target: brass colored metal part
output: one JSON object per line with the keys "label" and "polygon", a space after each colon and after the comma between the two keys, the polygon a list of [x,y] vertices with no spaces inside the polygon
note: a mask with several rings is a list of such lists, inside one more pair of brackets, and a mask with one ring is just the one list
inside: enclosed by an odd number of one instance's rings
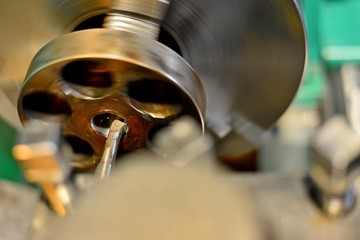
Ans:
{"label": "brass colored metal part", "polygon": [[113,1],[112,10],[104,19],[103,27],[124,31],[128,31],[156,40],[159,34],[161,21],[163,20],[166,13],[168,9],[169,4],[169,0],[117,0]]}

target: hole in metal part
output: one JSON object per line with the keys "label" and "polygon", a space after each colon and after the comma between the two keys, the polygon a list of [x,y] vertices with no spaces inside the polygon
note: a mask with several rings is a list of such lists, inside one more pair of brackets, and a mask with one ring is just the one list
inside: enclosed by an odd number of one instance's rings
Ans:
{"label": "hole in metal part", "polygon": [[56,94],[44,92],[34,92],[25,96],[22,100],[22,106],[25,112],[29,115],[34,118],[49,120],[61,120],[66,118],[71,115],[71,109],[69,105],[66,100]]}
{"label": "hole in metal part", "polygon": [[181,56],[182,56],[182,52],[178,43],[175,39],[165,28],[161,27],[160,30],[158,37],[158,42],[159,42],[163,44],[171,49]]}
{"label": "hole in metal part", "polygon": [[146,103],[172,104],[178,104],[182,103],[182,95],[177,87],[166,81],[161,80],[145,79],[135,81],[128,83],[128,93],[130,97],[138,101]]}
{"label": "hole in metal part", "polygon": [[94,61],[88,60],[80,60],[69,63],[65,66],[62,72],[62,76],[64,80],[70,83],[82,86],[88,87],[103,88],[109,88],[112,84],[112,80],[110,71],[106,69],[106,67],[99,63]]}
{"label": "hole in metal part", "polygon": [[66,136],[65,137],[66,142],[70,145],[72,149],[71,164],[74,167],[82,168],[86,168],[91,166],[95,163],[94,158],[94,151],[91,145],[86,141],[76,136],[70,135]]}
{"label": "hole in metal part", "polygon": [[145,79],[141,79],[141,80],[130,82],[127,87],[131,105],[137,110],[150,116],[154,118],[163,119],[169,117],[174,116],[181,112],[183,103],[183,95],[177,87],[170,83],[166,81],[161,80]]}
{"label": "hole in metal part", "polygon": [[89,18],[85,20],[76,26],[73,31],[78,31],[88,29],[98,28],[102,28],[103,26],[104,20],[106,16],[106,14],[100,14],[102,15],[97,15]]}
{"label": "hole in metal part", "polygon": [[91,125],[94,130],[99,133],[106,137],[107,137],[112,123],[115,120],[119,120],[123,122],[125,122],[124,119],[114,114],[110,113],[102,113],[93,117],[92,122],[91,120]]}

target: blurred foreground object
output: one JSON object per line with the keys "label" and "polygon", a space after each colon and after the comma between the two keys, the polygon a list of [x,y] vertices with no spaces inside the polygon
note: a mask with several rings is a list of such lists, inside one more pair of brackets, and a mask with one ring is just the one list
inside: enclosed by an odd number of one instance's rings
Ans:
{"label": "blurred foreground object", "polygon": [[[240,174],[230,173],[216,166],[215,161],[209,161],[214,156],[212,152],[206,151],[190,162],[184,167],[177,167],[170,156],[165,158],[148,151],[140,151],[123,158],[109,178],[96,183],[81,194],[74,206],[75,214],[65,219],[53,219],[43,227],[42,239],[96,239],[106,236],[107,239],[116,239],[120,236],[124,239],[137,239],[146,237],[152,239],[216,239],[224,237],[228,239],[310,239],[357,239],[360,232],[355,226],[360,223],[360,207],[357,203],[347,210],[347,215],[337,219],[329,218],[325,209],[319,208],[309,194],[309,189],[304,177],[291,175],[269,174]],[[198,127],[188,119],[182,119],[160,132],[159,140],[167,134],[169,140],[174,140],[174,135],[168,134],[180,128],[193,129],[182,136],[191,139],[197,139],[193,133]],[[206,135],[203,140],[189,143],[205,151],[211,142]],[[169,141],[180,147],[178,152],[189,147],[189,144],[179,144],[175,141]],[[353,185],[355,191],[360,191],[357,183]],[[312,177],[320,177],[314,171]],[[168,149],[174,149],[172,145]]]}
{"label": "blurred foreground object", "polygon": [[345,117],[337,116],[328,120],[319,130],[314,139],[313,147],[314,151],[314,159],[310,174],[315,185],[313,191],[315,199],[323,210],[331,217],[338,217],[348,213],[354,206],[357,196],[356,190],[354,184],[359,175],[360,153],[360,138],[346,121]]}
{"label": "blurred foreground object", "polygon": [[[47,239],[98,239],[102,238],[111,239],[144,239],[209,239],[246,239],[259,240],[261,235],[257,228],[257,221],[251,201],[244,187],[240,185],[238,189],[230,188],[217,174],[212,174],[201,166],[182,168],[176,168],[167,162],[162,161],[155,156],[148,153],[138,153],[127,159],[122,159],[125,161],[110,178],[93,187],[79,200],[75,215],[70,217],[64,221],[56,223],[56,230],[50,233]],[[237,198],[238,193],[243,197]]]}

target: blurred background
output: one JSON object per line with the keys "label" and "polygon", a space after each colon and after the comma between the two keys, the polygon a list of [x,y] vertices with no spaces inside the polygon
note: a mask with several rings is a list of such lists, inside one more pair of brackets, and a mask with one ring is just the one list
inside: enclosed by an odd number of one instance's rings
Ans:
{"label": "blurred background", "polygon": [[[358,27],[360,23],[360,16],[357,12],[360,8],[360,1],[354,0],[302,0],[300,2],[307,31],[308,43],[308,62],[302,85],[297,94],[291,106],[272,129],[261,151],[260,168],[267,171],[294,172],[306,172],[310,165],[310,146],[312,137],[317,127],[332,116],[338,114],[345,115],[350,121],[353,128],[357,129],[356,117],[358,114],[355,105],[358,98],[356,79],[359,77],[358,73],[360,57],[360,32]],[[348,84],[351,84],[352,93],[345,92]]]}

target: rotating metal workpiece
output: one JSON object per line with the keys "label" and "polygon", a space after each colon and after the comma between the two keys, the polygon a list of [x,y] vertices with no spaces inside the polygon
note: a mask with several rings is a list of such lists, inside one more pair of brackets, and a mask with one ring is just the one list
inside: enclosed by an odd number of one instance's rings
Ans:
{"label": "rotating metal workpiece", "polygon": [[152,40],[130,32],[110,29],[91,29],[68,34],[52,41],[39,52],[31,65],[20,95],[18,107],[21,120],[26,121],[33,119],[44,121],[61,121],[63,125],[63,132],[70,143],[78,154],[94,156],[96,157],[76,158],[72,161],[73,167],[80,168],[94,167],[102,155],[104,145],[108,130],[113,120],[120,120],[126,123],[129,129],[126,135],[120,143],[120,149],[128,151],[144,147],[152,130],[161,126],[182,115],[193,115],[201,124],[204,110],[204,95],[202,86],[197,76],[186,62],[179,56],[171,50]]}
{"label": "rotating metal workpiece", "polygon": [[[163,2],[153,1],[155,6],[142,6],[142,1],[126,4],[120,2],[114,2],[114,9],[104,16],[104,28],[88,29],[82,30],[87,23],[83,23],[75,29],[82,29],[56,38],[41,49],[33,60],[23,84],[18,102],[18,109],[21,121],[38,120],[47,122],[58,121],[62,123],[64,136],[72,146],[75,154],[71,161],[72,166],[76,169],[87,169],[95,167],[103,154],[105,142],[112,122],[118,120],[126,123],[128,129],[119,144],[120,151],[130,151],[140,148],[146,147],[148,141],[154,131],[182,115],[192,115],[204,127],[203,118],[205,107],[204,90],[199,78],[189,65],[177,53],[154,40],[159,30],[156,17],[161,16],[165,7]],[[128,12],[136,8],[139,12]]]}
{"label": "rotating metal workpiece", "polygon": [[[203,132],[207,126],[219,140],[234,133],[254,139],[273,123],[285,110],[294,96],[303,75],[306,52],[304,31],[296,2],[289,0],[272,1],[268,0],[218,1],[212,0],[178,1],[146,0],[136,1],[124,0],[112,1],[86,0],[62,1],[38,0],[28,5],[19,0],[11,3],[0,3],[0,6],[13,14],[1,16],[3,22],[21,21],[16,26],[6,31],[5,36],[0,39],[0,46],[5,46],[3,41],[7,41],[7,48],[0,49],[0,58],[5,59],[1,74],[3,89],[7,92],[18,92],[17,108],[21,122],[36,121],[44,123],[60,122],[63,135],[72,148],[73,154],[69,159],[71,167],[77,171],[96,170],[101,178],[107,175],[118,150],[126,152],[149,146],[161,154],[151,143],[152,135],[163,126],[184,115],[190,115],[200,123]],[[17,36],[16,48],[9,45],[11,36]],[[16,117],[9,120],[16,126]],[[32,27],[26,29],[22,21]],[[25,20],[18,16],[28,16]],[[12,70],[16,64],[17,72]],[[9,100],[14,97],[8,93]]]}
{"label": "rotating metal workpiece", "polygon": [[[253,126],[260,131],[270,126],[285,110],[294,96],[301,80],[305,62],[306,48],[303,26],[296,1],[290,0],[271,1],[267,0],[220,1],[212,0],[177,0],[170,3],[167,10],[154,21],[160,28],[158,41],[180,54],[191,66],[199,76],[205,88],[206,102],[206,125],[221,137],[233,130],[240,132],[244,130],[241,126]],[[45,44],[62,35],[76,30],[103,27],[105,16],[114,12],[123,13],[138,12],[139,8],[129,8],[125,11],[120,11],[125,5],[136,1],[112,1],[86,0],[63,1],[41,0],[30,1],[17,0],[9,2],[0,2],[2,12],[0,26],[3,31],[0,41],[0,57],[3,65],[0,74],[2,87],[9,101],[8,108],[12,115],[2,113],[13,125],[18,126],[14,109],[16,96],[25,77],[27,69],[35,55]],[[147,20],[155,16],[148,13],[140,12]],[[84,43],[90,43],[88,38]],[[117,5],[113,2],[123,3]]]}

